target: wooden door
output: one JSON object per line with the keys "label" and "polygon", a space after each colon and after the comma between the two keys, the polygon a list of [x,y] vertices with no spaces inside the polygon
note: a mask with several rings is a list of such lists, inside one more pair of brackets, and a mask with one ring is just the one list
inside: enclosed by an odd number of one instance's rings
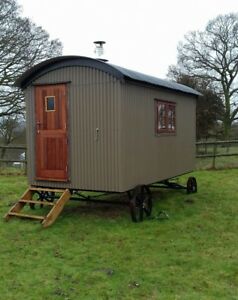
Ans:
{"label": "wooden door", "polygon": [[68,181],[68,156],[67,133],[67,108],[66,89],[66,85],[62,84],[55,85],[37,86],[35,88],[35,114],[36,154],[36,179],[40,180],[57,181]]}

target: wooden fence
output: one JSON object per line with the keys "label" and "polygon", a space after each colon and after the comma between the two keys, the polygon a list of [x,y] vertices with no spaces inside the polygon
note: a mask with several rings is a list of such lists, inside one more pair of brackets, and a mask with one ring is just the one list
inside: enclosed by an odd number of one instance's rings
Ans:
{"label": "wooden fence", "polygon": [[196,157],[199,158],[211,158],[212,160],[211,168],[215,168],[216,166],[216,159],[219,157],[225,157],[238,156],[238,140],[229,140],[225,141],[209,141],[197,142],[196,145]]}
{"label": "wooden fence", "polygon": [[[216,158],[218,157],[233,156],[238,156],[238,140],[230,140],[226,141],[207,141],[197,142],[196,145],[196,157],[199,158],[211,158],[212,160],[211,165],[212,169],[216,167]],[[2,163],[9,163],[13,165],[15,163],[22,163],[24,167],[25,172],[26,171],[27,163],[27,149],[26,145],[0,145],[0,150],[5,149],[6,151],[13,150],[22,150],[25,154],[25,158],[23,159],[5,158],[0,159],[0,166],[1,164]]]}
{"label": "wooden fence", "polygon": [[[11,164],[13,167],[15,162],[16,163],[22,164],[22,168],[24,169],[24,173],[26,174],[27,164],[27,149],[26,145],[0,145],[0,150],[7,150],[6,151],[6,152],[10,150],[23,150],[24,154],[25,152],[24,159],[15,158],[13,154],[11,157],[12,158],[0,158],[0,167],[4,164]],[[0,152],[1,154],[1,151]]]}

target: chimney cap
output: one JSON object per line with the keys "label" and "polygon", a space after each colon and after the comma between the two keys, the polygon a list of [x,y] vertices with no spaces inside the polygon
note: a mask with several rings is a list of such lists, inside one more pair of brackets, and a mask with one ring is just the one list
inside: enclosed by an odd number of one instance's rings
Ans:
{"label": "chimney cap", "polygon": [[107,42],[104,41],[94,41],[94,44],[101,46]]}

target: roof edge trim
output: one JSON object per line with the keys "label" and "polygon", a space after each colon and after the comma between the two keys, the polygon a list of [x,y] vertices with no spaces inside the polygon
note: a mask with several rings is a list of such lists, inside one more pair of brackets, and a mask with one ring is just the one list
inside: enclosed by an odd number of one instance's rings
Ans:
{"label": "roof edge trim", "polygon": [[15,86],[24,89],[28,87],[35,80],[40,77],[49,72],[60,68],[76,66],[87,67],[97,69],[107,73],[122,81],[124,80],[145,84],[149,86],[158,87],[183,93],[192,95],[197,97],[202,95],[199,92],[187,86],[166,80],[159,79],[159,78],[147,75],[134,71],[121,67],[108,63],[104,62],[100,60],[82,56],[59,56],[44,61],[34,66],[21,75],[15,82]]}
{"label": "roof edge trim", "polygon": [[112,75],[120,80],[124,78],[123,74],[119,71],[113,67],[111,65],[96,59],[80,56],[61,56],[53,58],[44,61],[34,66],[22,74],[16,81],[14,85],[19,88],[24,89],[28,87],[32,82],[46,73],[50,71],[53,71],[57,69],[65,67],[80,66],[89,67],[101,70]]}

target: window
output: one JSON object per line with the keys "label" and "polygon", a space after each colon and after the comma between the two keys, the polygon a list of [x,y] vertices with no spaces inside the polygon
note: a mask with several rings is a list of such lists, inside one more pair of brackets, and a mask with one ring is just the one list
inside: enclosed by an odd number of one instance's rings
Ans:
{"label": "window", "polygon": [[46,96],[45,99],[45,110],[46,112],[55,111],[55,96]]}
{"label": "window", "polygon": [[176,103],[172,102],[163,101],[159,100],[155,100],[155,126],[156,134],[167,133],[175,133],[176,129]]}

